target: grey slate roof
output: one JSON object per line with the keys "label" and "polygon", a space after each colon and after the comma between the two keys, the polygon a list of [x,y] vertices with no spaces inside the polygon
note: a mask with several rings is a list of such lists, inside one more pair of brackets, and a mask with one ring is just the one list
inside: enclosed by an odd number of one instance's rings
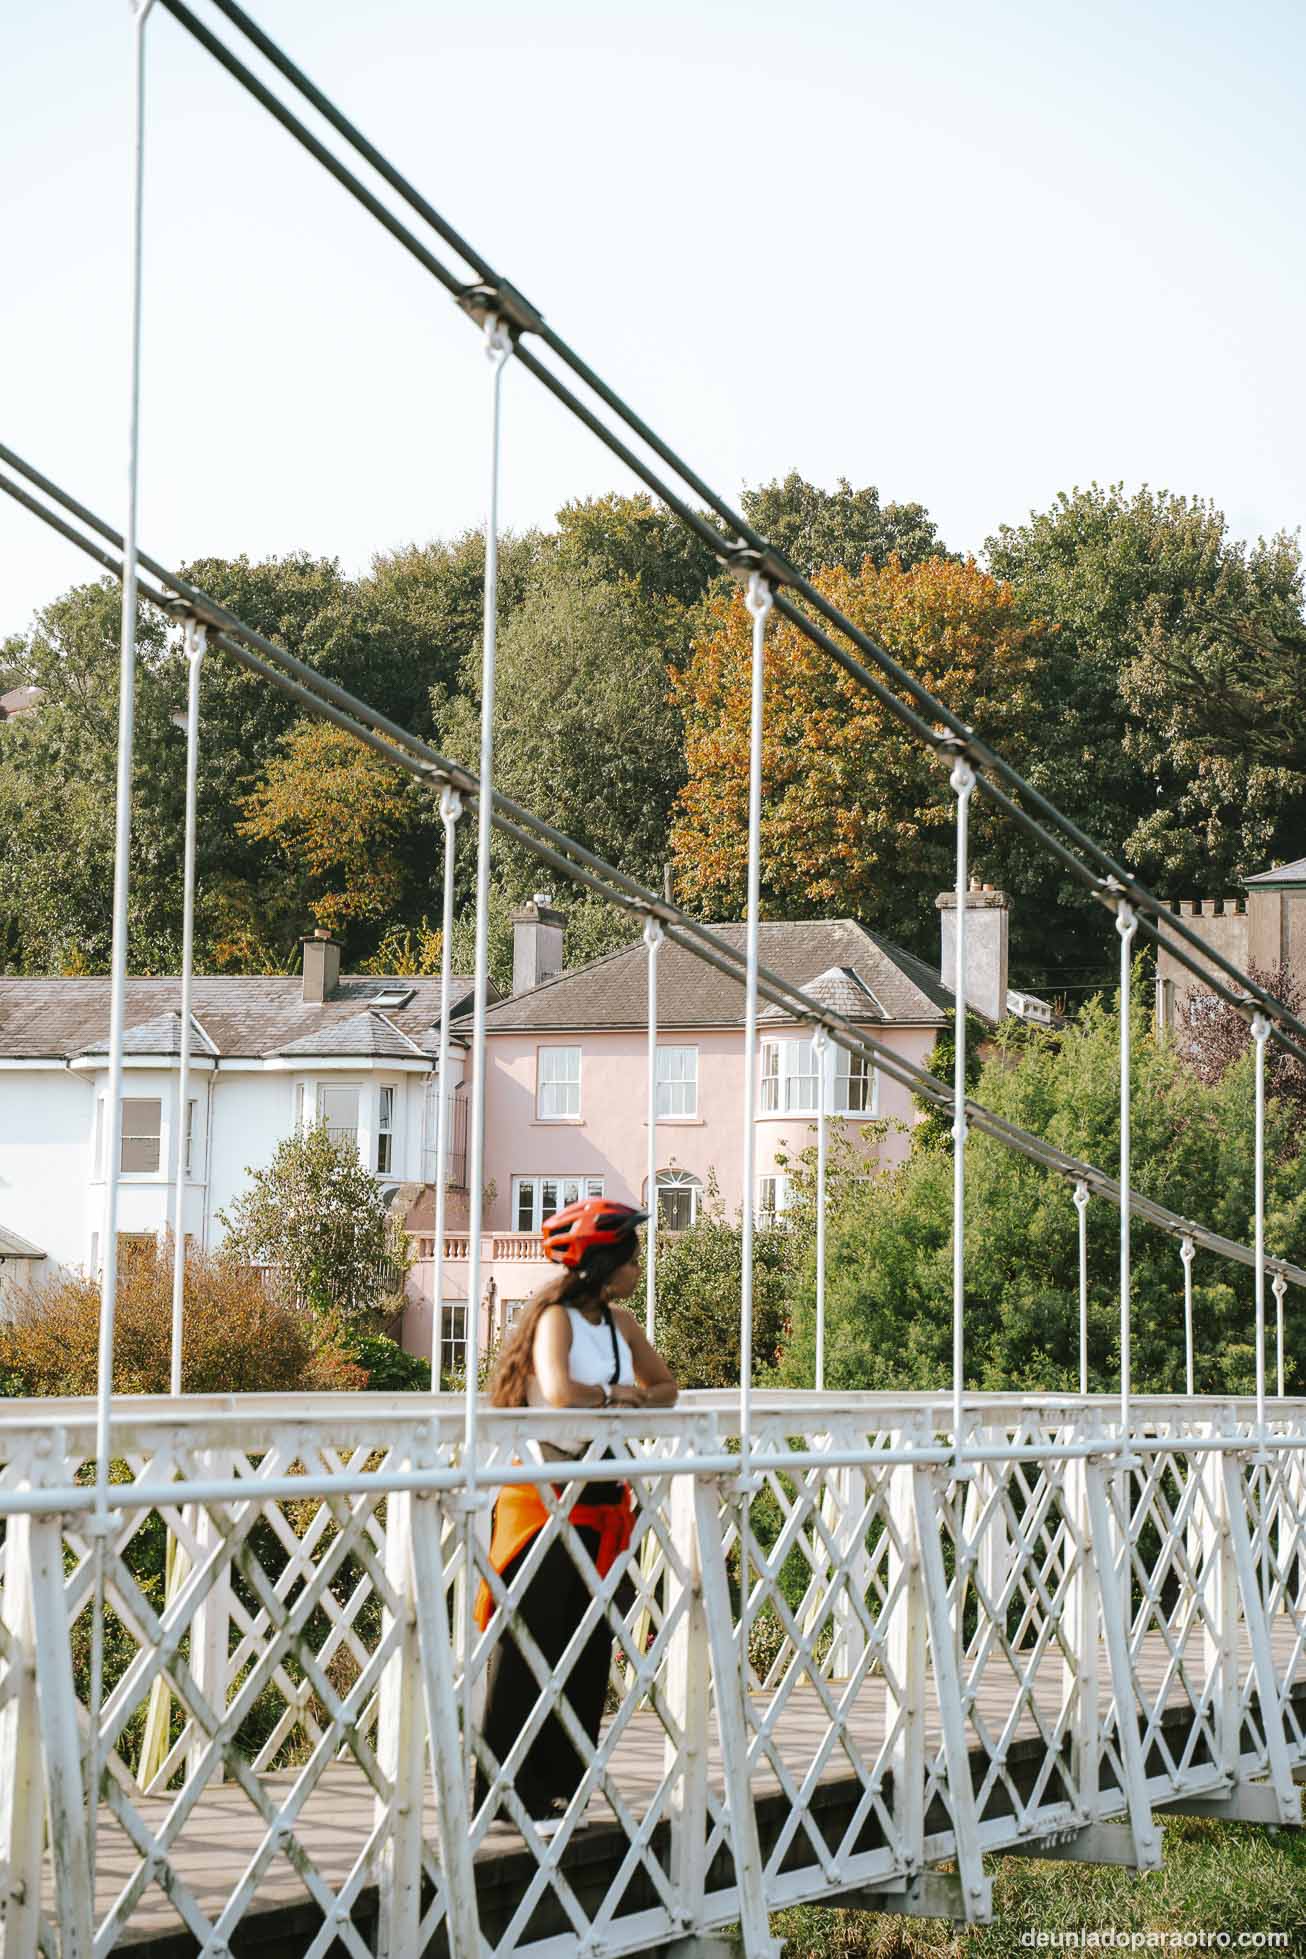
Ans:
{"label": "grey slate roof", "polygon": [[[940,1025],[952,1004],[952,993],[926,964],[850,919],[815,921],[763,921],[760,930],[760,963],[788,981],[805,987],[816,980],[847,989],[849,999],[862,987],[870,997],[860,1000],[855,1017],[860,1021]],[[619,1029],[646,1025],[647,958],[642,944],[615,951],[487,1010],[488,1032]],[[744,987],[669,940],[659,954],[658,995],[659,1022],[665,1028],[743,1026]],[[743,924],[721,924],[711,929],[742,953],[746,934]],[[852,977],[841,971],[837,983],[828,979],[833,970],[847,968]]]}
{"label": "grey slate roof", "polygon": [[[820,1005],[854,1022],[873,1020],[882,1022],[888,1018],[869,986],[851,967],[833,967],[813,980],[804,984],[804,991]],[[785,1010],[774,1003],[765,1007],[759,1017],[765,1019],[793,1019]]]}
{"label": "grey slate roof", "polygon": [[[140,1056],[179,1056],[181,1048],[181,1016],[179,1011],[170,1011],[127,1029],[124,1036],[124,1053]],[[218,1050],[192,1011],[192,1056],[214,1055]],[[107,1054],[110,1048],[107,1033],[103,1039],[94,1043],[84,1051],[93,1054]]]}
{"label": "grey slate roof", "polygon": [[40,1260],[46,1257],[46,1253],[7,1228],[0,1226],[0,1259],[20,1259]]}
{"label": "grey slate roof", "polygon": [[1244,886],[1270,886],[1278,884],[1292,886],[1306,885],[1306,857],[1242,880]]}
{"label": "grey slate roof", "polygon": [[[405,1007],[385,1009],[385,1021],[414,1044],[412,1049],[399,1044],[385,1053],[436,1053],[440,1004],[439,977],[343,976],[330,1000],[319,1006],[303,1002],[301,976],[196,976],[193,983],[193,1013],[210,1047],[196,1040],[193,1051],[241,1059],[279,1056],[291,1045],[309,1038],[315,1055],[366,1053],[363,1048],[333,1046],[333,1042],[358,1039],[344,1030],[367,1013],[374,997],[400,986],[413,992]],[[107,1049],[109,1022],[109,980],[105,978],[25,979],[0,977],[0,1057],[66,1059]],[[180,982],[178,978],[131,978],[127,980],[126,1027],[135,1052],[175,1054],[179,1026]],[[471,1008],[472,980],[456,976],[452,990],[455,1015]],[[174,1044],[161,1048],[153,1044],[166,1038]]]}
{"label": "grey slate roof", "polygon": [[282,1056],[349,1056],[411,1059],[423,1053],[417,1042],[394,1025],[385,1012],[374,1009],[355,1014],[349,1020],[328,1025],[283,1046],[279,1051]]}

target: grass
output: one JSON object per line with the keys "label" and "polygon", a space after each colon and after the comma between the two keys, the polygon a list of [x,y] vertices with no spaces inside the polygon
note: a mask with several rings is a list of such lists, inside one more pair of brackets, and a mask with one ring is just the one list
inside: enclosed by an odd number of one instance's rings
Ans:
{"label": "grass", "polygon": [[945,1921],[803,1907],[776,1916],[772,1931],[786,1942],[785,1959],[972,1959],[1016,1959],[1039,1949],[1030,1936],[1042,1932],[1101,1932],[1182,1935],[1150,1943],[1152,1951],[1199,1949],[1182,1934],[1227,1932],[1233,1935],[1226,1950],[1238,1951],[1237,1934],[1287,1933],[1287,1945],[1243,1947],[1306,1956],[1306,1833],[1178,1817],[1163,1824],[1164,1862],[1159,1872],[1142,1874],[1123,1868],[1001,1857],[987,1861],[993,1880],[994,1923],[986,1927],[954,1928]]}

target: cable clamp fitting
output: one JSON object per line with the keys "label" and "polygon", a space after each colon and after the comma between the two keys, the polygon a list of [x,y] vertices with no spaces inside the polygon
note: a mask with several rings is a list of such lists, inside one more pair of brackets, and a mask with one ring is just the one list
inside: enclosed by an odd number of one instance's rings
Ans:
{"label": "cable clamp fitting", "polygon": [[202,660],[207,650],[208,630],[208,622],[192,611],[186,614],[184,621],[184,646],[188,657],[195,661]]}
{"label": "cable clamp fitting", "polygon": [[514,340],[522,333],[541,333],[544,328],[544,319],[537,309],[509,282],[501,280],[497,283],[476,283],[461,289],[456,302],[476,323],[484,327],[497,318]]}
{"label": "cable clamp fitting", "polygon": [[452,783],[446,782],[440,791],[439,810],[442,821],[447,825],[456,824],[463,812],[463,802],[461,794]]}
{"label": "cable clamp fitting", "polygon": [[796,583],[798,575],[795,568],[772,545],[766,544],[759,548],[746,545],[741,541],[738,546],[724,555],[725,566],[739,582],[747,587],[754,577],[762,578],[773,589]]}
{"label": "cable clamp fitting", "polygon": [[764,621],[771,611],[774,598],[772,586],[760,571],[754,571],[749,575],[745,590],[745,602],[748,610],[755,621]]}

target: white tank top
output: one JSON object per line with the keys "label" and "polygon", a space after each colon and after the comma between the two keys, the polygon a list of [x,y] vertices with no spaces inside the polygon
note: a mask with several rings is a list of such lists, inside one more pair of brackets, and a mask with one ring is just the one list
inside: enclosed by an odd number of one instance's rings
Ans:
{"label": "white tank top", "polygon": [[619,1327],[614,1326],[619,1363],[618,1383],[613,1383],[613,1333],[604,1319],[592,1324],[578,1309],[568,1309],[571,1332],[569,1371],[572,1379],[579,1384],[590,1386],[634,1385],[633,1357],[629,1343]]}

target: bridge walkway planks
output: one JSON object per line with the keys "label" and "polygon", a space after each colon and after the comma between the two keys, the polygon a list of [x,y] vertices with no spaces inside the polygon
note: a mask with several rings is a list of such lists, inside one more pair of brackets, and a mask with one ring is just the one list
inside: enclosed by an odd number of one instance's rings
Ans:
{"label": "bridge walkway planks", "polygon": [[[172,1852],[173,1862],[204,1910],[214,1918],[263,1838],[263,1822],[239,1787],[229,1783],[205,1790]],[[327,1767],[301,1813],[297,1834],[334,1890],[343,1883],[372,1825],[374,1797],[358,1766],[339,1760]],[[237,1959],[298,1959],[323,1922],[297,1874],[284,1858],[275,1859],[231,1944]],[[506,1919],[512,1894],[535,1868],[514,1828],[496,1824],[477,1855],[478,1887],[487,1924]],[[601,1798],[594,1798],[586,1821],[567,1846],[563,1863],[579,1892],[606,1888],[627,1845]],[[188,1959],[198,1949],[163,1893],[155,1886],[146,1893],[119,1948],[136,1959]],[[616,1776],[636,1812],[642,1814],[662,1775],[662,1730],[654,1715],[638,1712],[614,1754]],[[800,1778],[826,1731],[826,1713],[813,1689],[796,1687],[777,1724],[781,1754]],[[97,1917],[103,1917],[136,1865],[136,1856],[119,1828],[101,1812],[97,1866]],[[865,1761],[873,1761],[886,1732],[883,1683],[872,1676],[861,1691],[848,1725]],[[979,1711],[991,1735],[1001,1727],[1015,1699],[1013,1678],[991,1666],[978,1698]],[[755,1774],[754,1791],[763,1843],[773,1841],[787,1807],[770,1765]],[[1036,1682],[1036,1700],[1050,1724],[1061,1702],[1062,1663],[1059,1653],[1044,1657]],[[833,1820],[859,1786],[836,1750],[821,1785]],[[1030,1779],[1045,1756],[1036,1726],[1026,1714],[1011,1753],[1015,1778],[1024,1781],[1017,1758],[1024,1755]],[[1146,1642],[1140,1674],[1149,1692],[1159,1689],[1169,1656],[1159,1634]],[[1293,1656],[1292,1627],[1281,1619],[1272,1628],[1280,1675]],[[137,1805],[150,1828],[161,1828],[170,1799],[137,1797]],[[374,1885],[355,1907],[355,1923],[364,1931],[376,1910]],[[1190,1717],[1181,1687],[1171,1693],[1171,1715],[1181,1730]],[[428,1784],[423,1823],[430,1841],[438,1835],[432,1792]],[[269,1789],[289,1790],[297,1773],[293,1768],[264,1778]],[[714,1788],[722,1788],[721,1761],[714,1746],[708,1769]],[[1306,1678],[1293,1691],[1306,1703]],[[938,1746],[937,1725],[930,1724],[930,1740]]]}

